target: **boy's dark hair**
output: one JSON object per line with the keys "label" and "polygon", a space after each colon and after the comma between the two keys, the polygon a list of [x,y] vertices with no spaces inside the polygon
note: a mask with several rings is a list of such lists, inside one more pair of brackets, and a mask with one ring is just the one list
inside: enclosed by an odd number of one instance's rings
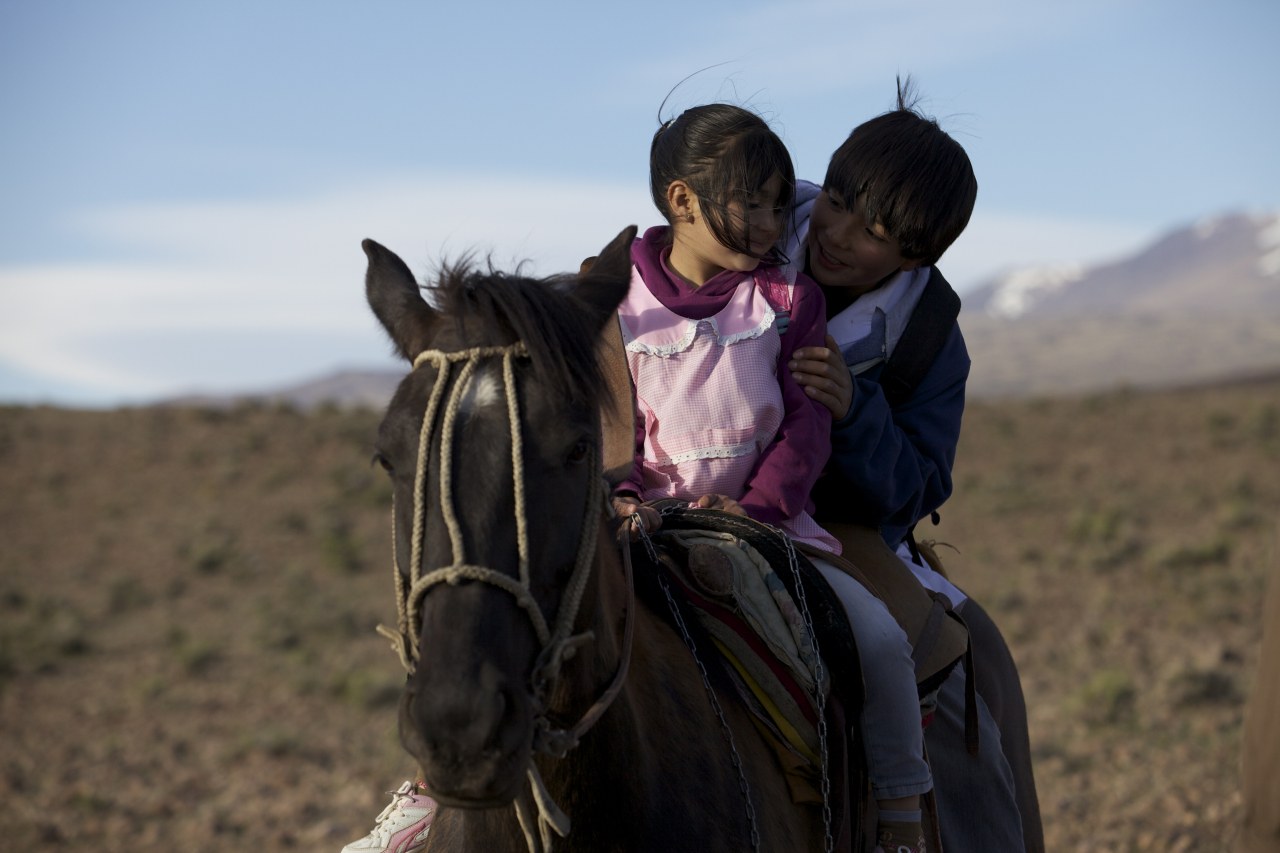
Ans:
{"label": "boy's dark hair", "polygon": [[935,120],[917,111],[910,77],[898,81],[898,108],[859,125],[832,155],[822,188],[838,195],[842,203],[851,210],[856,203],[869,223],[878,223],[898,242],[902,257],[932,265],[966,228],[976,200],[977,182],[969,159],[962,146],[941,129]]}
{"label": "boy's dark hair", "polygon": [[729,213],[729,202],[740,201],[745,209],[746,197],[760,188],[776,173],[782,176],[781,196],[773,202],[780,210],[789,207],[794,197],[795,187],[794,167],[786,147],[762,118],[750,111],[733,105],[716,103],[690,108],[674,119],[663,123],[656,132],[651,143],[650,162],[651,196],[660,213],[670,222],[672,217],[667,200],[667,189],[674,180],[685,180],[697,195],[709,228],[720,243],[736,252],[750,254],[746,223],[736,224]]}

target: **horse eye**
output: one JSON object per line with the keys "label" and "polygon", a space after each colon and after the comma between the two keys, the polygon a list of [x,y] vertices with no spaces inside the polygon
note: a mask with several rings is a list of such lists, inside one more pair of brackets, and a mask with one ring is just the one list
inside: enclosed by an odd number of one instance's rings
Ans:
{"label": "horse eye", "polygon": [[584,439],[580,439],[574,445],[568,454],[567,461],[571,463],[580,463],[586,459],[591,449],[591,443]]}

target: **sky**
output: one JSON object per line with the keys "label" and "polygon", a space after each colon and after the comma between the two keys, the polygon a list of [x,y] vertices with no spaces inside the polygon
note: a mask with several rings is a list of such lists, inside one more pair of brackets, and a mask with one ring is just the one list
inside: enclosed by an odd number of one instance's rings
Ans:
{"label": "sky", "polygon": [[469,252],[540,275],[574,269],[628,224],[658,224],[647,186],[648,144],[660,119],[709,100],[754,108],[770,122],[792,152],[798,176],[821,182],[828,157],[855,125],[893,107],[896,75],[913,76],[922,108],[967,149],[981,186],[974,218],[940,265],[961,293],[999,272],[1030,265],[1104,262],[1134,252],[1169,230],[1229,211],[1280,212],[1280,4],[1272,0],[911,0],[787,2],[652,0],[648,3],[356,0],[111,0],[0,0],[0,403],[94,408],[141,404],[187,394],[268,391],[344,369],[396,369],[387,340],[364,303],[362,238],[371,237],[398,252],[421,277]]}

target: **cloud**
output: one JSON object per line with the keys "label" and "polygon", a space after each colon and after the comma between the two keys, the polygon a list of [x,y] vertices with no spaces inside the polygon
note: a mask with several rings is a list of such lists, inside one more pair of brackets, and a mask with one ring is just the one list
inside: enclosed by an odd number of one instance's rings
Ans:
{"label": "cloud", "polygon": [[[44,377],[52,387],[69,383],[124,397],[161,395],[198,388],[241,388],[310,375],[337,361],[385,361],[386,345],[364,302],[362,237],[372,237],[398,252],[422,278],[444,258],[457,259],[470,251],[504,269],[525,261],[527,273],[539,275],[574,269],[627,225],[655,219],[644,190],[600,184],[576,184],[499,176],[466,181],[450,176],[420,174],[336,188],[303,198],[121,206],[83,211],[74,225],[97,244],[112,244],[120,253],[95,262],[0,268],[0,399],[12,394],[4,376]],[[290,339],[288,349],[273,345],[272,340]]]}
{"label": "cloud", "polygon": [[[895,73],[925,75],[977,59],[984,60],[1037,43],[1059,41],[1069,34],[1097,26],[1133,0],[1084,0],[1071,4],[1023,4],[1000,0],[980,0],[959,4],[946,0],[910,0],[894,3],[850,3],[845,0],[807,0],[783,4],[757,4],[717,20],[698,40],[698,54],[703,64],[724,63],[699,75],[682,87],[681,102],[686,105],[721,99],[750,101],[764,107],[784,103],[792,113],[796,104],[866,86],[883,88]],[[668,54],[638,63],[633,73],[637,80],[667,79],[672,75],[673,57]],[[686,59],[689,73],[703,66]]]}

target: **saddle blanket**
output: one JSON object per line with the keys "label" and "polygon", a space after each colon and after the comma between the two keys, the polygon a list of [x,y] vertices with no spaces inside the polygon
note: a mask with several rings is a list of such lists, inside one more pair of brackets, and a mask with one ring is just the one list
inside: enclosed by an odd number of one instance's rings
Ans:
{"label": "saddle blanket", "polygon": [[818,695],[826,696],[830,686],[826,668],[820,665],[816,644],[798,606],[770,563],[750,544],[730,533],[705,530],[662,530],[654,538],[666,548],[684,553],[686,559],[663,561],[704,628],[730,665],[744,699],[769,732],[810,765],[821,764],[818,730]]}

